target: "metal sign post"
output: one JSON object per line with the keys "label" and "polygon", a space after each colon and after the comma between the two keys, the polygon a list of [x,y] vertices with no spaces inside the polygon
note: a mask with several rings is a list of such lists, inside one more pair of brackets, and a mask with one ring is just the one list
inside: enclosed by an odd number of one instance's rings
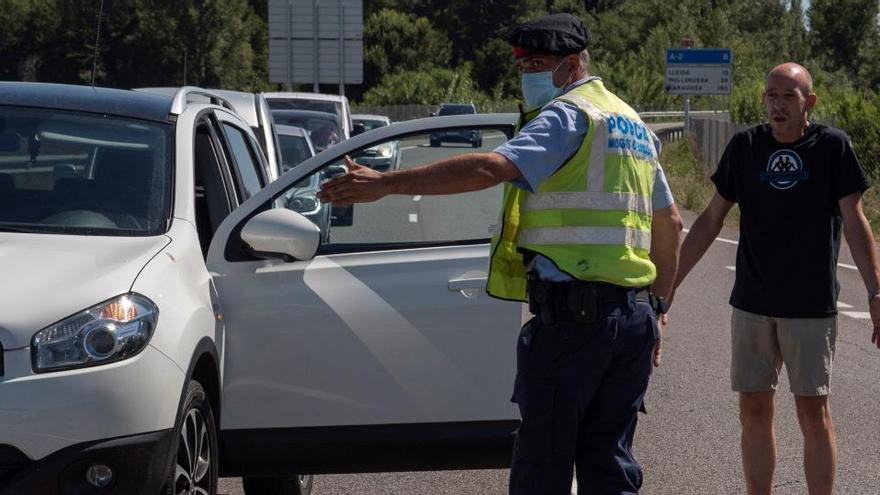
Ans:
{"label": "metal sign post", "polygon": [[339,0],[338,5],[340,14],[339,17],[339,35],[338,39],[339,43],[339,66],[340,70],[339,79],[339,95],[345,95],[344,86],[344,71],[345,67],[344,60],[344,33],[345,11],[344,5],[342,0]]}

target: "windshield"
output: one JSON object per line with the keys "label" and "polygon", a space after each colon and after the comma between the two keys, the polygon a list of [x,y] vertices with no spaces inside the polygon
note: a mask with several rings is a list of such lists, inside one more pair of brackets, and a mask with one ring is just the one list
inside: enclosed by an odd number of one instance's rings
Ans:
{"label": "windshield", "polygon": [[359,123],[363,125],[365,131],[367,131],[382,127],[388,124],[381,120],[376,120],[356,119],[353,123]]}
{"label": "windshield", "polygon": [[165,231],[171,203],[171,125],[110,116],[64,111],[10,107],[0,107],[0,231],[34,232],[82,235],[159,235]]}
{"label": "windshield", "polygon": [[285,172],[311,157],[310,151],[307,145],[306,139],[302,136],[286,135],[278,135],[281,149],[283,170]]}
{"label": "windshield", "polygon": [[272,98],[267,100],[271,110],[285,109],[292,109],[318,111],[342,116],[342,107],[340,102],[324,100],[317,100],[294,98]]}

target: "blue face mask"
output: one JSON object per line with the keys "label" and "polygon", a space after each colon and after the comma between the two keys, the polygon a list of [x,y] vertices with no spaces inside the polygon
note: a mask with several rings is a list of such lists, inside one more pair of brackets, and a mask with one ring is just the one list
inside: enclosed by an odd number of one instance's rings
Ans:
{"label": "blue face mask", "polygon": [[564,57],[558,66],[551,71],[528,73],[523,73],[521,77],[521,85],[527,111],[543,106],[561,94],[563,88],[556,87],[553,82],[553,76],[558,69],[565,61]]}

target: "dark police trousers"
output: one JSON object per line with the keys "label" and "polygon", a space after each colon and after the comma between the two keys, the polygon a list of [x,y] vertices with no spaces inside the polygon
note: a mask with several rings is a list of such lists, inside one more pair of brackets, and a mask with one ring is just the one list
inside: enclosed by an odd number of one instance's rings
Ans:
{"label": "dark police trousers", "polygon": [[517,431],[508,492],[513,495],[569,495],[571,491],[573,464],[576,468],[579,495],[637,494],[642,482],[642,472],[631,451],[638,411],[643,410],[643,401],[652,367],[652,357],[658,334],[654,311],[641,293],[603,284],[595,303],[588,310],[596,311],[592,318],[577,314],[566,294],[549,294],[550,303],[538,308],[531,302],[532,312],[541,311],[523,326],[517,344],[517,371],[513,400],[519,405],[522,421]]}

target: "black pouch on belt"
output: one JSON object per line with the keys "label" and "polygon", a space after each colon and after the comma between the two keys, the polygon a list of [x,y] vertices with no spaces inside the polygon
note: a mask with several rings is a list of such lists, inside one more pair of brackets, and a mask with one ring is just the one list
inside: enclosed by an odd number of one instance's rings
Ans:
{"label": "black pouch on belt", "polygon": [[568,309],[571,314],[571,319],[576,322],[589,324],[597,321],[599,317],[599,297],[597,285],[592,284],[573,284],[568,287],[566,300]]}

